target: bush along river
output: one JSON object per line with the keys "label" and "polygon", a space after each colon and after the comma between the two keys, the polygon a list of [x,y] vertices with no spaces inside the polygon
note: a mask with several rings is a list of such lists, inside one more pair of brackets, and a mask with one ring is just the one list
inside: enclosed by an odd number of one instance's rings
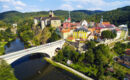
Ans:
{"label": "bush along river", "polygon": [[[19,80],[81,80],[81,79],[74,75],[62,69],[55,67],[43,59],[44,56],[40,53],[36,53],[34,54],[25,56],[17,60],[10,65],[14,68],[14,71],[15,75],[18,79]],[[11,46],[7,46],[6,44],[5,49],[6,49],[5,52],[6,54],[10,54],[9,53],[24,49],[24,44],[18,37],[17,39],[11,42],[10,45]]]}

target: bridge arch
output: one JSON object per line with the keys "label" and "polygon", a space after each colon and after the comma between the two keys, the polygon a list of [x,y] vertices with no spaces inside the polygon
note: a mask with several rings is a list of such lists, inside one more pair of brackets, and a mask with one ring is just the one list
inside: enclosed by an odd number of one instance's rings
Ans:
{"label": "bridge arch", "polygon": [[11,63],[12,66],[14,66],[27,61],[41,58],[46,57],[50,58],[50,57],[47,53],[37,52],[35,53],[28,54],[26,55],[21,57],[16,59],[16,60]]}
{"label": "bridge arch", "polygon": [[1,58],[3,59],[9,64],[13,63],[14,61],[19,59],[24,56],[34,53],[42,52],[43,53],[47,53],[50,57],[51,58],[56,55],[54,54],[57,48],[57,52],[59,47],[59,49],[62,48],[63,44],[64,46],[65,40],[60,40],[53,42],[38,46],[37,46],[30,48],[18,51],[14,52],[1,56],[0,57]]}

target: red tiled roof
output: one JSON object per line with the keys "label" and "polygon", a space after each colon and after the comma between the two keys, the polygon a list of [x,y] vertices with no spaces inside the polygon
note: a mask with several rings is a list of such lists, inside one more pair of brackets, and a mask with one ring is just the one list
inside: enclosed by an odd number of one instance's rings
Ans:
{"label": "red tiled roof", "polygon": [[62,29],[61,32],[66,33],[66,32],[70,32],[70,29]]}
{"label": "red tiled roof", "polygon": [[109,25],[111,23],[109,22],[102,22],[103,25]]}
{"label": "red tiled roof", "polygon": [[114,29],[117,31],[122,31],[119,29]]}
{"label": "red tiled roof", "polygon": [[72,37],[68,37],[68,39],[73,40],[75,38]]}
{"label": "red tiled roof", "polygon": [[99,30],[103,28],[104,27],[95,27],[96,30]]}

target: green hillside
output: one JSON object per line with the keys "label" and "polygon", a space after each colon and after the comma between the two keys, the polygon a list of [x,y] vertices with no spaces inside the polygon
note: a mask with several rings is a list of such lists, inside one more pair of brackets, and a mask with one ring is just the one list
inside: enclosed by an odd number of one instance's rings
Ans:
{"label": "green hillside", "polygon": [[105,21],[109,21],[114,24],[117,25],[124,24],[128,24],[129,28],[130,28],[130,6],[126,6],[126,7],[116,9],[116,10],[109,11],[98,14],[95,14],[88,17],[88,20],[93,21],[91,20],[98,22],[100,21],[101,16],[103,16],[104,20]]}
{"label": "green hillside", "polygon": [[[104,12],[100,11],[96,11],[80,10],[76,10],[71,12],[71,15],[72,21],[79,21],[83,19],[86,19],[88,21],[92,21],[99,22],[102,15],[104,17],[104,21],[109,21],[114,24],[117,25],[124,24],[128,24],[130,29],[130,6],[126,6],[126,7],[115,9],[117,10],[108,11]],[[7,26],[7,24],[18,23],[23,23],[23,21],[30,20],[31,20],[35,17],[46,16],[48,16],[48,12],[47,11],[35,12],[23,13],[15,11],[10,11],[6,12],[0,13],[0,27],[1,25],[6,23]],[[66,18],[68,17],[68,11],[61,10],[57,10],[53,12],[55,13],[55,15],[59,17],[62,21]]]}

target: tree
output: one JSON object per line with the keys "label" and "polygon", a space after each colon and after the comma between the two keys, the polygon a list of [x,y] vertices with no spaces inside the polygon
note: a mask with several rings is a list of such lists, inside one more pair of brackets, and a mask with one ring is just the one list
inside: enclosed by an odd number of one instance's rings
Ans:
{"label": "tree", "polygon": [[116,37],[116,32],[114,30],[113,32],[108,30],[106,30],[102,32],[101,35],[103,39],[112,39]]}
{"label": "tree", "polygon": [[17,80],[13,72],[13,70],[10,65],[9,65],[3,60],[1,60],[0,63],[0,80]]}
{"label": "tree", "polygon": [[79,54],[79,53],[74,50],[72,52],[72,59],[74,63],[78,62]]}
{"label": "tree", "polygon": [[85,54],[85,59],[88,63],[93,64],[94,62],[95,57],[94,59],[95,56],[92,49],[89,49]]}
{"label": "tree", "polygon": [[57,32],[53,32],[53,33],[49,39],[48,42],[52,42],[60,39],[61,37],[57,34],[55,33]]}
{"label": "tree", "polygon": [[47,41],[51,36],[51,32],[50,32],[48,27],[45,27],[40,36],[39,40],[42,40],[39,42],[46,43]]}
{"label": "tree", "polygon": [[125,51],[125,50],[127,47],[127,45],[125,44],[123,44],[119,42],[117,42],[114,46],[114,51],[120,55],[123,55]]}
{"label": "tree", "polygon": [[96,45],[97,44],[93,41],[89,41],[86,43],[86,47],[89,49],[91,49],[95,47]]}
{"label": "tree", "polygon": [[117,70],[115,74],[115,75],[119,80],[123,80],[125,76],[125,75],[121,70]]}
{"label": "tree", "polygon": [[78,62],[82,62],[85,58],[85,54],[83,53],[79,55]]}
{"label": "tree", "polygon": [[61,62],[63,59],[64,58],[62,50],[59,50],[58,53],[58,55],[54,57],[54,60]]}
{"label": "tree", "polygon": [[96,58],[95,63],[100,66],[101,65],[105,66],[106,65],[108,64],[110,60],[108,59],[111,59],[109,54],[110,50],[111,49],[107,48],[109,47],[103,44],[99,45],[94,49],[95,57]]}

